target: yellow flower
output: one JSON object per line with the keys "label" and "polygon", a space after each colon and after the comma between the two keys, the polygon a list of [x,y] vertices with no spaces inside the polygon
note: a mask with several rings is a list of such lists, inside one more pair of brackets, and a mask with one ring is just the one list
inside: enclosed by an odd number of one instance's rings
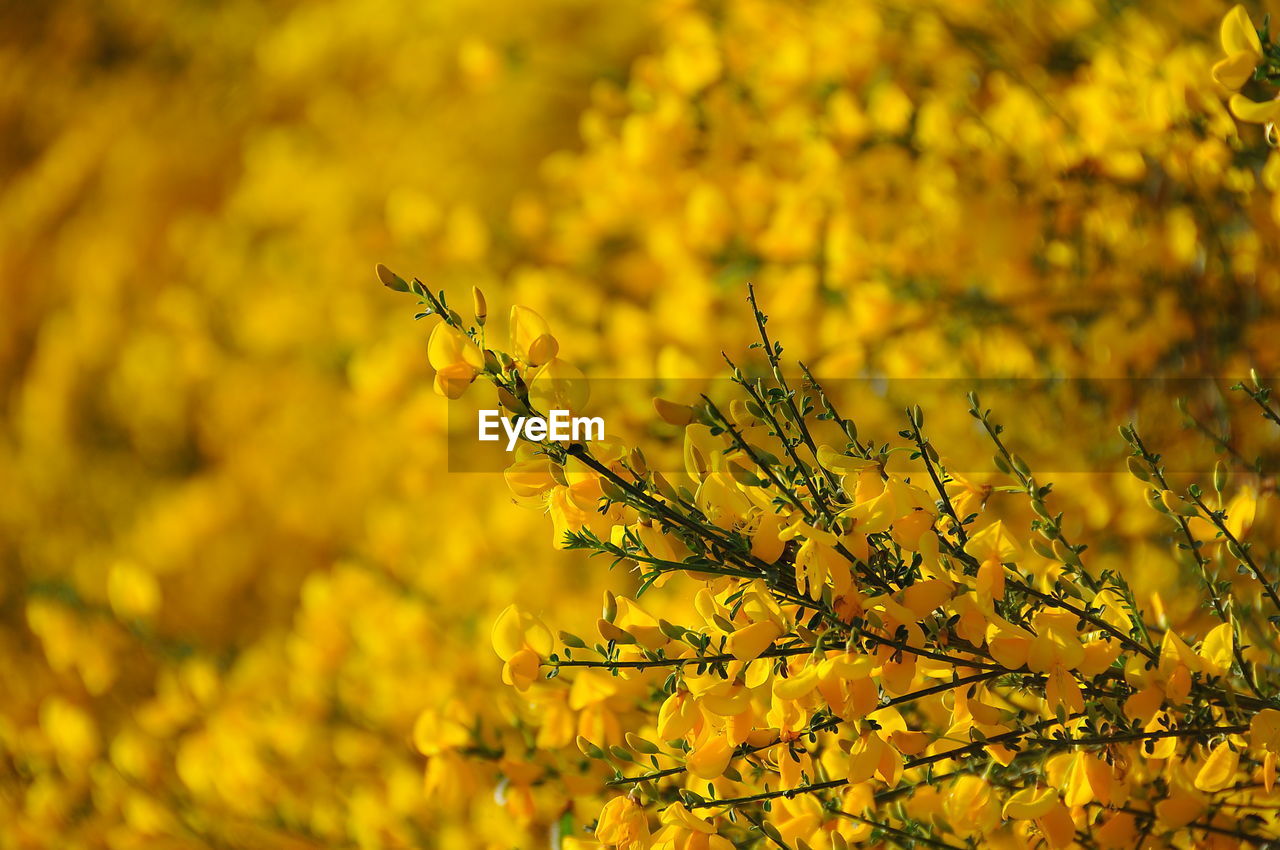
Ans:
{"label": "yellow flower", "polygon": [[599,817],[595,831],[596,837],[602,844],[624,850],[647,848],[650,832],[647,817],[642,807],[634,800],[629,797],[617,797],[608,801],[603,808]]}
{"label": "yellow flower", "polygon": [[1213,749],[1197,774],[1194,783],[1196,788],[1202,791],[1211,792],[1220,791],[1234,784],[1239,763],[1239,755],[1225,739]]}
{"label": "yellow flower", "polygon": [[1253,717],[1250,726],[1251,743],[1255,748],[1259,748],[1271,753],[1280,753],[1280,710],[1267,708],[1260,711]]}
{"label": "yellow flower", "polygon": [[1048,812],[1053,805],[1058,799],[1058,794],[1053,788],[1045,787],[1040,789],[1030,788],[1014,793],[1005,803],[1002,812],[1003,818],[1018,820],[1037,818]]}
{"label": "yellow flower", "polygon": [[40,727],[47,737],[54,752],[68,764],[86,764],[97,754],[101,746],[99,731],[92,716],[83,708],[61,697],[50,697],[41,706],[39,716]]}
{"label": "yellow flower", "polygon": [[551,335],[549,325],[539,313],[527,307],[516,305],[511,308],[509,325],[511,352],[529,366],[537,367],[555,357],[558,352],[558,344]]}
{"label": "yellow flower", "polygon": [[1014,794],[1006,801],[1002,812],[1005,819],[1022,820],[1033,820],[1045,837],[1049,847],[1064,847],[1069,845],[1075,834],[1075,826],[1068,809],[1060,799],[1055,789],[1046,787],[1041,789],[1031,788],[1025,789]]}
{"label": "yellow flower", "polygon": [[1083,694],[1077,681],[1065,667],[1058,665],[1050,669],[1046,685],[1045,700],[1052,707],[1064,706],[1070,713],[1078,713],[1084,710]]}
{"label": "yellow flower", "polygon": [[484,359],[479,347],[462,331],[442,322],[433,331],[428,343],[428,360],[436,372],[434,386],[436,393],[451,399],[459,398],[483,369]]}
{"label": "yellow flower", "polygon": [[[1224,505],[1220,503],[1219,507],[1225,514],[1223,524],[1233,537],[1242,541],[1250,534],[1256,518],[1258,501],[1258,494],[1251,487],[1245,487]],[[1216,525],[1201,517],[1197,516],[1189,519],[1188,524],[1191,531],[1206,547],[1220,545],[1228,539],[1221,535]]]}
{"label": "yellow flower", "polygon": [[1250,79],[1258,63],[1263,57],[1262,46],[1257,33],[1243,5],[1235,5],[1223,19],[1220,28],[1220,41],[1227,56],[1213,66],[1212,73],[1215,80],[1228,89],[1237,90]]}
{"label": "yellow flower", "polygon": [[1224,623],[1211,630],[1204,640],[1198,654],[1206,667],[1215,675],[1224,675],[1231,669],[1234,647],[1234,634],[1231,624]]}
{"label": "yellow flower", "polygon": [[677,690],[663,702],[659,712],[658,725],[659,736],[664,740],[670,741],[682,738],[692,730],[702,717],[696,702],[689,692],[684,690]]}
{"label": "yellow flower", "polygon": [[1277,757],[1280,752],[1280,711],[1273,709],[1263,709],[1254,716],[1250,726],[1250,743],[1252,747],[1263,751],[1263,781],[1266,789],[1269,794],[1276,783]]}
{"label": "yellow flower", "polygon": [[1034,621],[1036,636],[1031,640],[1026,662],[1029,669],[1039,672],[1049,672],[1057,665],[1069,670],[1077,668],[1084,661],[1084,648],[1077,635],[1076,625],[1079,619],[1070,613],[1059,611],[1042,611],[1035,614]]}
{"label": "yellow flower", "polygon": [[1108,850],[1119,850],[1133,846],[1138,834],[1135,816],[1126,812],[1121,812],[1112,816],[1104,822],[1094,831],[1093,835],[1099,846]]}
{"label": "yellow flower", "polygon": [[1004,563],[1018,560],[1022,555],[1021,546],[1005,527],[1002,521],[997,521],[971,536],[964,547],[964,551],[979,560],[977,588],[980,594],[989,598],[1002,599],[1004,594],[1005,576]]}
{"label": "yellow flower", "polygon": [[1176,782],[1171,785],[1169,796],[1155,804],[1154,809],[1158,820],[1163,826],[1173,829],[1181,829],[1201,815],[1206,808],[1204,797],[1180,782]]}
{"label": "yellow flower", "polygon": [[967,837],[983,825],[990,826],[995,810],[993,804],[995,797],[992,787],[979,776],[965,775],[958,778],[947,790],[943,798],[942,808],[949,822],[961,838]]}
{"label": "yellow flower", "polygon": [[838,554],[836,547],[842,542],[840,537],[830,532],[813,527],[802,520],[798,520],[789,527],[782,530],[779,536],[781,540],[798,539],[802,541],[795,556],[795,578],[797,589],[815,599],[819,598],[828,581],[832,584],[836,596],[843,596],[853,587],[852,575],[848,561]]}
{"label": "yellow flower", "polygon": [[464,746],[468,742],[470,735],[467,723],[467,713],[461,704],[456,701],[442,710],[425,710],[420,714],[413,727],[413,740],[415,748],[424,755],[433,756]]}
{"label": "yellow flower", "polygon": [[722,775],[732,759],[734,747],[723,734],[711,733],[689,753],[686,764],[690,773],[699,778],[710,781],[718,778]]}
{"label": "yellow flower", "polygon": [[653,850],[720,850],[733,850],[734,845],[727,839],[717,834],[714,824],[695,816],[679,801],[664,809],[662,814],[663,828],[655,837]]}
{"label": "yellow flower", "polygon": [[1212,73],[1215,80],[1226,88],[1237,92],[1229,99],[1230,112],[1237,118],[1247,123],[1270,124],[1280,119],[1280,98],[1261,102],[1252,100],[1237,91],[1252,78],[1257,66],[1264,57],[1262,43],[1243,5],[1236,5],[1225,15],[1220,28],[1220,39],[1227,56],[1213,66]]}
{"label": "yellow flower", "polygon": [[553,644],[550,630],[536,617],[520,609],[513,603],[503,610],[493,627],[492,642],[495,650],[505,663],[503,670],[503,681],[522,691],[527,689],[537,677],[542,658],[550,654]]}
{"label": "yellow flower", "polygon": [[751,661],[757,658],[779,637],[784,633],[783,627],[773,620],[768,619],[749,624],[729,635],[726,647],[729,654],[741,661]]}
{"label": "yellow flower", "polygon": [[127,619],[148,617],[154,614],[161,605],[161,589],[156,577],[150,572],[133,562],[122,561],[112,566],[108,576],[108,598],[111,606],[118,616]]}
{"label": "yellow flower", "polygon": [[[590,392],[586,377],[580,369],[562,358],[551,356],[545,360],[530,378],[528,390],[530,401],[537,410],[544,412],[555,410],[583,411],[590,396]],[[541,357],[540,345],[534,344],[531,357]]]}

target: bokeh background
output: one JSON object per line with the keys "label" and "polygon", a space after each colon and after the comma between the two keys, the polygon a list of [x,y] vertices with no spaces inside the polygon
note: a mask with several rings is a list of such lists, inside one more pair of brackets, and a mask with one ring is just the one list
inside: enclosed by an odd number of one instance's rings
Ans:
{"label": "bokeh background", "polygon": [[[763,0],[474,3],[457,0],[229,0],[0,2],[0,847],[544,847],[595,817],[595,780],[544,782],[552,768],[523,751],[522,708],[501,684],[488,635],[493,616],[513,599],[570,630],[593,621],[601,589],[630,580],[553,547],[546,518],[514,504],[498,476],[447,474],[446,402],[432,393],[424,345],[431,326],[371,274],[378,261],[465,302],[472,284],[485,289],[499,334],[507,304],[529,304],[551,321],[564,353],[590,375],[687,382],[725,374],[720,350],[745,354],[755,327],[741,299],[753,279],[788,350],[831,377],[1219,377],[1280,372],[1279,160],[1256,127],[1236,124],[1210,76],[1224,4],[1209,2]],[[1153,567],[1152,521],[1131,481],[1085,475],[1068,494],[1081,540],[1103,528],[1132,544],[1106,549],[1178,621],[1177,576]],[[658,451],[667,435],[642,398],[617,418]],[[1091,448],[1062,430],[1026,435],[1087,469]],[[1078,411],[1092,425],[1126,415],[1133,400],[1108,390]],[[1225,419],[1212,393],[1192,404],[1202,421]],[[572,750],[572,736],[549,734],[537,748]],[[592,705],[565,705],[568,728]]]}

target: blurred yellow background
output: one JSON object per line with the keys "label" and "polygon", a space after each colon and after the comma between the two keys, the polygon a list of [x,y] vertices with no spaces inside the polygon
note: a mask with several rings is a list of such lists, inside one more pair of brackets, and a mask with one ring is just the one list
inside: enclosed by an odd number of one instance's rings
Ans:
{"label": "blurred yellow background", "polygon": [[[514,598],[567,629],[593,621],[601,587],[629,581],[552,547],[545,519],[514,507],[497,477],[445,475],[444,400],[433,394],[423,346],[430,328],[371,274],[379,260],[466,303],[470,285],[486,290],[498,330],[507,304],[526,303],[546,315],[566,352],[587,374],[685,379],[724,374],[719,351],[743,354],[754,332],[741,284],[756,279],[788,351],[836,377],[1237,375],[1280,367],[1276,222],[1280,162],[1255,127],[1236,124],[1207,70],[1218,57],[1219,3],[792,2],[739,0],[709,3],[560,0],[508,4],[341,0],[318,2],[9,0],[0,18],[0,847],[540,847],[574,800],[544,792],[517,758],[455,748],[425,757],[413,748],[414,723],[521,730],[487,638],[492,616]],[[1142,540],[1151,523],[1118,512],[1141,495],[1106,479],[1082,486],[1082,533],[1111,524]],[[624,414],[643,433],[650,412],[641,404]],[[594,817],[589,786],[576,825]],[[1090,421],[1123,411],[1102,401]],[[506,795],[525,776],[529,798]]]}
{"label": "blurred yellow background", "polygon": [[0,458],[0,847],[376,845],[510,843],[489,789],[453,808],[450,827],[432,817],[409,732],[420,711],[451,696],[479,703],[496,682],[488,622],[510,596],[546,586],[532,565],[507,566],[517,549],[545,536],[537,517],[508,506],[494,487],[444,479],[443,400],[431,395],[423,326],[371,274],[376,260],[400,261],[446,282],[500,284],[512,253],[485,229],[536,182],[542,157],[575,141],[578,116],[597,78],[620,79],[653,27],[638,3],[555,2],[502,8],[469,3],[255,2],[5,3],[0,30]]}

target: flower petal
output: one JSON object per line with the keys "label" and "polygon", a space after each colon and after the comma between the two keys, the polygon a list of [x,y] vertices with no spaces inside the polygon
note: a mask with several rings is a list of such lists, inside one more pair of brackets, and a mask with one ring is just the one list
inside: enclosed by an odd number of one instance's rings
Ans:
{"label": "flower petal", "polygon": [[1195,787],[1201,791],[1212,792],[1220,791],[1233,784],[1239,764],[1239,754],[1224,740],[1214,748],[1195,777]]}
{"label": "flower petal", "polygon": [[1029,788],[1014,794],[1005,803],[1002,814],[1005,819],[1023,820],[1037,818],[1047,813],[1059,800],[1057,791],[1050,787],[1038,788]]}
{"label": "flower petal", "polygon": [[1280,120],[1280,101],[1275,100],[1262,102],[1255,102],[1239,94],[1234,94],[1229,102],[1230,111],[1240,120],[1250,123],[1265,123]]}
{"label": "flower petal", "polygon": [[1244,52],[1252,52],[1255,56],[1262,57],[1262,47],[1257,33],[1243,5],[1236,4],[1222,20],[1220,28],[1220,39],[1225,52],[1229,55]]}
{"label": "flower petal", "polygon": [[1212,69],[1212,76],[1218,83],[1231,90],[1238,90],[1250,79],[1257,64],[1257,56],[1248,52],[1240,52],[1232,54],[1216,63]]}

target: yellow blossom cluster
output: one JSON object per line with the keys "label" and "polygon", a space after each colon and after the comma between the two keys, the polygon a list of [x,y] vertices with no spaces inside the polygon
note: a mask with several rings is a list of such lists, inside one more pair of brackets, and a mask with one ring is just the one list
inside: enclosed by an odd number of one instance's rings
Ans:
{"label": "yellow blossom cluster", "polygon": [[496,767],[467,765],[425,795],[425,759],[413,746],[414,724],[424,709],[464,708],[467,724],[500,687],[487,636],[494,614],[516,595],[537,604],[573,583],[600,593],[605,583],[557,561],[554,581],[531,566],[474,582],[481,563],[515,563],[541,529],[537,517],[515,508],[495,523],[491,484],[473,476],[446,477],[445,405],[433,392],[427,337],[368,276],[375,257],[429,264],[450,281],[483,279],[501,294],[501,239],[489,229],[520,191],[533,190],[542,157],[571,143],[592,81],[622,75],[653,26],[640,4],[550,0],[533,8],[452,2],[62,0],[8,4],[0,18],[0,847],[383,847],[510,848],[522,833],[495,798]]}

